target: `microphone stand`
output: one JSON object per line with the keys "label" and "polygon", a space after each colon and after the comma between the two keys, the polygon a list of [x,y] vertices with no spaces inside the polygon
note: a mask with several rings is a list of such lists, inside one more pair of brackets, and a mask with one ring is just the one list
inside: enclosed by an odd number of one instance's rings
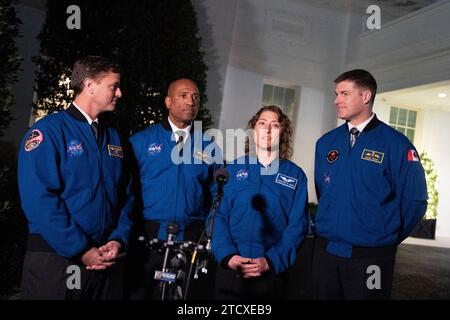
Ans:
{"label": "microphone stand", "polygon": [[[214,227],[215,215],[218,208],[223,197],[223,188],[219,188],[216,193],[212,206],[210,210],[210,220],[208,225],[206,231],[207,242],[205,247],[206,251],[206,255],[204,263],[202,265],[202,272],[206,274],[207,272],[207,262],[208,256],[211,251],[211,244],[213,228]],[[188,275],[185,289],[184,300],[187,300],[192,271],[193,269],[194,263],[197,264],[196,260],[199,246],[201,241],[205,234],[205,229],[202,233],[193,253],[190,266]],[[197,276],[197,270],[196,273]]]}
{"label": "microphone stand", "polygon": [[210,218],[210,222],[207,229],[207,242],[206,247],[207,251],[211,251],[211,247],[212,235],[214,227],[215,218],[216,212],[218,208],[223,197],[223,188],[219,188],[216,193],[212,208],[211,207]]}
{"label": "microphone stand", "polygon": [[[167,227],[168,240],[167,241],[165,253],[163,262],[162,271],[163,274],[168,272],[169,271],[167,266],[170,252],[170,248],[172,245],[179,231],[179,225],[175,223],[169,223]],[[162,285],[162,289],[161,300],[164,300],[167,283],[167,282],[164,281]]]}

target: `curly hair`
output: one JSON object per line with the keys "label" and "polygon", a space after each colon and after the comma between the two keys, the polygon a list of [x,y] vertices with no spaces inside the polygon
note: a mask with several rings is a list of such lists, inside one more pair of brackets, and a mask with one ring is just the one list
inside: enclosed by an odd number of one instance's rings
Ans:
{"label": "curly hair", "polygon": [[[270,111],[276,113],[278,117],[278,121],[281,126],[280,138],[279,149],[279,159],[290,159],[293,153],[293,150],[291,146],[292,142],[292,138],[293,130],[292,125],[290,120],[282,111],[278,106],[272,105],[267,105],[269,106],[264,106],[249,120],[247,125],[247,129],[254,129],[256,124],[260,117],[262,113],[266,111]],[[246,154],[250,154],[250,146],[248,136],[246,140],[245,150]]]}

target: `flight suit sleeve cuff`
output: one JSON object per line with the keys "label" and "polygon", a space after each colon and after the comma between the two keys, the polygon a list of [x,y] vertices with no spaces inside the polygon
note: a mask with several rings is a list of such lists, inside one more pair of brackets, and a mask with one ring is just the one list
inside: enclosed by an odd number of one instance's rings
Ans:
{"label": "flight suit sleeve cuff", "polygon": [[113,239],[109,239],[108,242],[111,241],[115,241],[119,242],[121,246],[120,251],[121,252],[122,252],[126,251],[127,247],[126,243],[121,239],[117,238],[111,238]]}
{"label": "flight suit sleeve cuff", "polygon": [[85,253],[89,251],[92,247],[92,245],[88,245],[77,254],[71,258],[69,259],[77,263],[82,264],[81,258],[82,258]]}
{"label": "flight suit sleeve cuff", "polygon": [[269,268],[270,269],[266,272],[270,274],[274,274],[276,273],[275,268],[273,264],[273,263],[270,258],[266,255],[265,258],[268,264]]}
{"label": "flight suit sleeve cuff", "polygon": [[220,263],[221,266],[226,269],[230,269],[229,268],[228,264],[232,257],[238,253],[234,253],[229,255],[228,255],[223,258]]}

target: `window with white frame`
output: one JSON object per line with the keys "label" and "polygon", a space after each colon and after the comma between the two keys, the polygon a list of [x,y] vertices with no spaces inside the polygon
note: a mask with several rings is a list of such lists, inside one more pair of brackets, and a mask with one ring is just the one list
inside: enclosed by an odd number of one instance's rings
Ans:
{"label": "window with white frame", "polygon": [[391,107],[390,112],[389,123],[391,127],[399,131],[409,138],[409,139],[413,144],[416,133],[417,113],[418,112],[413,110],[395,107]]}
{"label": "window with white frame", "polygon": [[261,102],[262,106],[271,105],[275,105],[281,108],[284,114],[288,116],[291,121],[294,121],[294,110],[296,91],[295,87],[282,86],[278,86],[270,84],[264,84],[263,89]]}

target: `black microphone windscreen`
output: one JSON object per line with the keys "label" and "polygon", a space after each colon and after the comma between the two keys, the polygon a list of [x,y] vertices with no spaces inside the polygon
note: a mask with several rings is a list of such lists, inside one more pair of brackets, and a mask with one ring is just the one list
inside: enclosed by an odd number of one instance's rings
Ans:
{"label": "black microphone windscreen", "polygon": [[224,168],[221,168],[217,170],[214,175],[214,179],[216,182],[220,181],[224,183],[226,183],[228,180],[229,175],[228,171]]}
{"label": "black microphone windscreen", "polygon": [[167,234],[170,234],[177,235],[179,231],[179,225],[176,223],[172,222],[167,225]]}

